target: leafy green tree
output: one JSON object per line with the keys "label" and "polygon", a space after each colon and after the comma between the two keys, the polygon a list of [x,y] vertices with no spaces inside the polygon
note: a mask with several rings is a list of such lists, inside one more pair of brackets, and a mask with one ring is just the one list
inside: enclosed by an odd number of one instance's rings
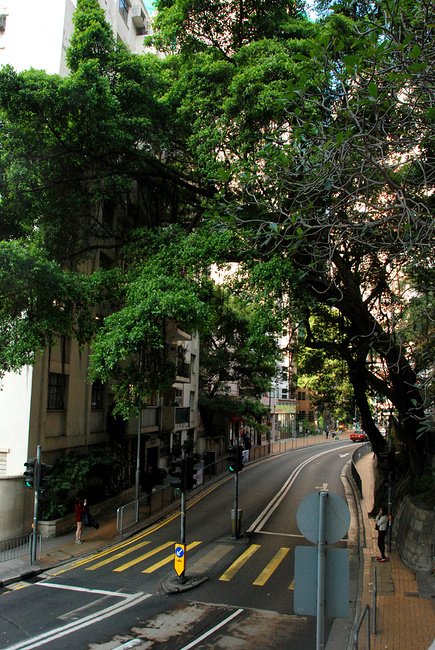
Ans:
{"label": "leafy green tree", "polygon": [[345,4],[339,6],[291,58],[299,74],[287,75],[287,88],[276,92],[274,107],[279,107],[273,117],[264,110],[265,127],[248,153],[243,156],[235,145],[245,113],[241,100],[237,104],[242,119],[224,122],[223,131],[231,133],[223,148],[222,175],[228,174],[211,215],[218,213],[228,226],[237,230],[243,244],[238,257],[256,258],[260,266],[268,255],[280,254],[286,261],[289,274],[300,273],[299,299],[306,309],[306,323],[318,304],[341,313],[339,340],[331,341],[320,332],[312,333],[306,344],[338,354],[346,363],[364,426],[377,453],[386,445],[373,419],[369,399],[371,391],[390,399],[398,416],[397,428],[406,466],[415,478],[428,459],[425,433],[428,423],[415,364],[406,341],[394,327],[411,287],[414,269],[433,265],[433,114],[431,84],[433,12],[424,1],[411,5],[398,0],[393,6],[377,3],[374,12],[360,18],[347,15]]}
{"label": "leafy green tree", "polygon": [[[268,309],[263,305],[243,303],[242,297],[235,297],[226,285],[217,285],[213,289],[209,304],[212,312],[212,318],[208,328],[200,337],[201,351],[200,359],[199,406],[206,433],[210,434],[215,433],[218,427],[217,420],[223,413],[227,419],[231,415],[241,416],[245,423],[255,424],[257,428],[267,411],[257,399],[269,389],[272,380],[276,373],[277,362],[281,357],[276,335],[280,325],[279,321],[272,317]],[[237,398],[229,395],[231,384],[235,385],[239,394]]]}

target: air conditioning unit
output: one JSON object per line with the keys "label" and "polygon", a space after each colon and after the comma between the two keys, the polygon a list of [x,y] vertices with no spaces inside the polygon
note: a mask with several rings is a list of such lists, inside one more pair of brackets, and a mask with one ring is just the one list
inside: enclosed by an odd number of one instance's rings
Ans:
{"label": "air conditioning unit", "polygon": [[132,21],[136,29],[144,30],[142,29],[148,29],[148,22],[147,17],[143,9],[140,5],[135,5],[131,7],[131,13]]}

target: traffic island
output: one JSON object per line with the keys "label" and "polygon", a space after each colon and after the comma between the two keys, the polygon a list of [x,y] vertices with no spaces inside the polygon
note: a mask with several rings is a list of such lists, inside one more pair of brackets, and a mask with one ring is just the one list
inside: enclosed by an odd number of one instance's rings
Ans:
{"label": "traffic island", "polygon": [[174,575],[170,575],[162,582],[161,586],[162,590],[167,594],[173,594],[182,593],[188,591],[197,587],[209,579],[207,576],[185,576],[182,581],[178,576]]}

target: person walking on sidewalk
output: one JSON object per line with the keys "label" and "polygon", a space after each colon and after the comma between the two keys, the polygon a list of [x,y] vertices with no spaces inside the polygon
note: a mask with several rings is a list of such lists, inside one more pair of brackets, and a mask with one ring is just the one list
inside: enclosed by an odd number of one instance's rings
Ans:
{"label": "person walking on sidewalk", "polygon": [[376,518],[376,524],[375,528],[378,532],[378,545],[381,556],[376,559],[381,562],[385,562],[388,560],[385,556],[385,539],[388,526],[389,519],[383,507],[381,507],[379,513]]}
{"label": "person walking on sidewalk", "polygon": [[87,503],[86,498],[84,501],[81,499],[77,499],[75,507],[76,521],[77,526],[76,527],[76,537],[75,542],[82,545],[83,541],[81,540],[83,528],[83,515],[86,509]]}

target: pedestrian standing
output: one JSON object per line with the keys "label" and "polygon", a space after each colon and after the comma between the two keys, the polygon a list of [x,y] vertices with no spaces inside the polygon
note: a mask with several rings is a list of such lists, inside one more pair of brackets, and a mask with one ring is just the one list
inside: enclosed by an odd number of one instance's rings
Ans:
{"label": "pedestrian standing", "polygon": [[75,541],[78,545],[83,543],[82,539],[83,523],[83,516],[85,512],[87,504],[87,500],[77,499],[75,507],[76,521],[76,537]]}
{"label": "pedestrian standing", "polygon": [[376,559],[381,562],[385,562],[388,560],[385,556],[385,539],[388,526],[389,519],[386,513],[385,508],[381,507],[379,513],[376,518],[376,523],[375,528],[378,532],[378,545],[381,555]]}

